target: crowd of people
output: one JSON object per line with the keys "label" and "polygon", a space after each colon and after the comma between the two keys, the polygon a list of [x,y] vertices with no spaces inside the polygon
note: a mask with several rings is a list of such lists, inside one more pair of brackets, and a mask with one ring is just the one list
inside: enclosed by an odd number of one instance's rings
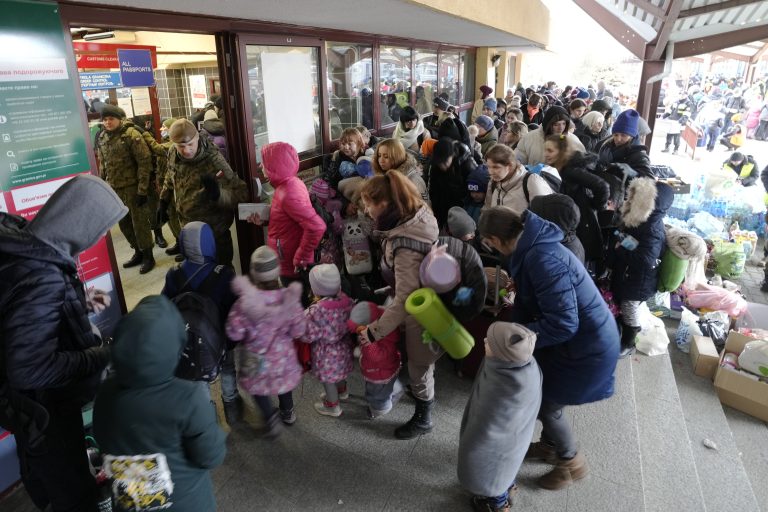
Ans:
{"label": "crowd of people", "polygon": [[[446,352],[438,342],[425,343],[425,327],[405,308],[410,295],[425,284],[433,245],[452,244],[489,266],[478,289],[489,290],[487,274],[501,277],[514,306],[498,310],[474,341],[485,353],[458,433],[458,480],[471,493],[474,510],[507,511],[518,488],[515,477],[524,460],[542,461],[553,466],[537,483],[544,489],[562,489],[585,477],[589,468],[564,410],[613,396],[616,361],[632,353],[640,327],[639,306],[654,294],[665,240],[663,221],[674,191],[657,177],[642,143],[646,125],[636,110],[618,108],[606,86],[558,88],[551,82],[543,87],[511,90],[501,99],[483,84],[468,127],[444,97],[435,97],[429,115],[402,107],[392,138],[376,138],[364,127],[344,130],[321,175],[308,187],[298,178],[299,156],[290,143],[269,143],[261,149],[263,173],[274,189],[268,218],[253,214],[247,222],[268,227],[268,243],[254,251],[242,276],[234,275],[230,229],[237,203],[247,200],[246,186],[230,168],[218,145],[186,118],[164,122],[163,145],[149,139],[114,106],[102,106],[103,131],[96,140],[102,178],[78,175],[60,188],[32,221],[0,213],[0,295],[5,354],[0,420],[16,433],[25,486],[37,507],[57,510],[95,510],[97,489],[87,461],[80,407],[95,397],[93,431],[111,475],[113,498],[121,511],[153,506],[188,511],[216,509],[209,470],[224,461],[225,439],[210,401],[209,380],[219,375],[226,423],[242,424],[243,391],[252,399],[264,422],[259,434],[272,439],[298,421],[292,393],[307,371],[324,386],[313,408],[319,415],[340,418],[350,391],[347,380],[358,358],[370,420],[387,415],[407,392],[415,405],[411,418],[393,431],[396,439],[413,439],[435,428],[435,364]],[[108,294],[84,288],[77,275],[75,259],[118,222],[135,252],[129,263],[149,273],[154,230],[175,216],[181,266],[169,271],[161,295],[146,297],[119,322],[112,341],[103,340],[87,316],[110,305]],[[190,350],[181,301],[190,292],[211,300],[216,310],[211,321],[226,342],[208,378],[178,378],[178,368],[203,349]],[[532,440],[536,419],[542,422],[541,440]],[[496,306],[499,290],[493,289],[490,300]]]}

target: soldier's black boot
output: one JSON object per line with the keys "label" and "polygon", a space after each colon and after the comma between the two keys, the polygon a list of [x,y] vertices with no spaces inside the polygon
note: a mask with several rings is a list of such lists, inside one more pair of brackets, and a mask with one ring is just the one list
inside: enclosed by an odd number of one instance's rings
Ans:
{"label": "soldier's black boot", "polygon": [[152,252],[152,248],[141,251],[142,256],[141,265],[139,270],[140,274],[145,274],[152,270],[155,266],[155,260]]}
{"label": "soldier's black boot", "polygon": [[411,439],[423,434],[429,433],[433,428],[433,424],[431,420],[431,412],[434,405],[434,399],[428,401],[416,399],[416,408],[413,416],[409,421],[395,430],[395,437],[399,439]]}
{"label": "soldier's black boot", "polygon": [[165,248],[169,246],[163,235],[162,228],[157,228],[153,230],[154,234],[155,242],[156,245],[161,248]]}
{"label": "soldier's black boot", "polygon": [[136,248],[133,255],[128,261],[123,264],[123,268],[129,268],[137,266],[142,263],[143,256],[141,251]]}
{"label": "soldier's black boot", "polygon": [[175,255],[180,254],[180,248],[177,240],[175,244],[169,248],[165,250],[165,253],[169,255]]}

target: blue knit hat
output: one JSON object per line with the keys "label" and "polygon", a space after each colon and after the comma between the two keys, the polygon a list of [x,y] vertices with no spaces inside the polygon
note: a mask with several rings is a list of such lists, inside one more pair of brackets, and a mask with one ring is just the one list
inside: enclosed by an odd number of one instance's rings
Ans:
{"label": "blue knit hat", "polygon": [[628,109],[621,112],[615,121],[612,128],[612,133],[620,133],[635,137],[638,135],[638,129],[639,115],[637,111],[633,109]]}
{"label": "blue knit hat", "polygon": [[484,105],[485,108],[488,108],[495,112],[497,108],[497,102],[495,98],[489,98],[485,100]]}
{"label": "blue knit hat", "polygon": [[484,164],[478,166],[470,172],[467,181],[467,188],[469,192],[486,192],[488,184],[490,179],[488,170],[486,165]]}
{"label": "blue knit hat", "polygon": [[494,126],[494,122],[490,117],[483,115],[476,117],[474,124],[482,128],[487,132],[492,130]]}

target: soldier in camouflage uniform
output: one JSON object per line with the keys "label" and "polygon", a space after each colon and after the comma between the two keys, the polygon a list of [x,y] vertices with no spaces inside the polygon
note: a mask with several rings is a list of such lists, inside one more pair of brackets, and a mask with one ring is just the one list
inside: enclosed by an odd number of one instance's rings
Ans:
{"label": "soldier in camouflage uniform", "polygon": [[134,254],[122,267],[128,268],[140,265],[140,273],[146,273],[154,269],[155,262],[152,252],[153,247],[152,230],[153,225],[152,206],[149,201],[151,184],[152,158],[150,151],[141,134],[136,128],[123,124],[124,111],[111,105],[105,105],[102,111],[102,120],[105,130],[98,136],[97,147],[100,173],[129,209],[129,213],[119,223],[120,228],[126,239],[134,250]]}
{"label": "soldier in camouflage uniform", "polygon": [[[161,137],[163,141],[161,144],[155,144],[150,147],[156,159],[156,168],[157,190],[161,191],[167,174],[168,162],[168,155],[174,144],[169,139],[169,131],[170,127],[176,119],[170,118],[163,121],[161,128]],[[165,250],[166,254],[171,255],[176,255],[176,261],[183,261],[183,257],[180,253],[180,249],[178,242],[181,228],[174,201],[170,201],[167,212],[169,217],[168,224],[170,229],[176,240],[175,244],[171,247]],[[161,229],[162,225],[158,228]]]}
{"label": "soldier in camouflage uniform", "polygon": [[204,137],[200,137],[198,132],[189,120],[181,119],[173,123],[169,131],[170,138],[174,145],[169,152],[168,168],[160,198],[160,206],[158,210],[158,223],[168,219],[167,210],[169,203],[174,200],[182,227],[190,221],[199,221],[207,223],[213,229],[217,250],[217,260],[219,264],[232,265],[233,247],[230,229],[238,203],[248,200],[247,186],[232,170],[217,148]]}

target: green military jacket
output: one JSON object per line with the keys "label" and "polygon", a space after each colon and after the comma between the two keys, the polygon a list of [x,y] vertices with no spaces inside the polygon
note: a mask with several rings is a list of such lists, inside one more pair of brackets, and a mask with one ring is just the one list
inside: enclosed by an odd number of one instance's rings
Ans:
{"label": "green military jacket", "polygon": [[124,125],[113,132],[103,130],[99,136],[97,147],[100,175],[115,189],[136,185],[138,195],[147,195],[152,171],[152,157],[148,146],[138,130],[129,125]]}
{"label": "green military jacket", "polygon": [[[168,156],[168,168],[160,198],[167,202],[174,200],[182,224],[192,221],[201,221],[209,224],[215,233],[219,233],[230,228],[238,202],[247,202],[248,196],[247,186],[234,172],[214,144],[210,143],[205,137],[200,137],[198,151],[195,157],[189,160],[182,158],[175,148],[171,147]],[[208,198],[200,178],[206,174],[214,176],[220,188],[220,196],[217,202],[212,201]]]}

